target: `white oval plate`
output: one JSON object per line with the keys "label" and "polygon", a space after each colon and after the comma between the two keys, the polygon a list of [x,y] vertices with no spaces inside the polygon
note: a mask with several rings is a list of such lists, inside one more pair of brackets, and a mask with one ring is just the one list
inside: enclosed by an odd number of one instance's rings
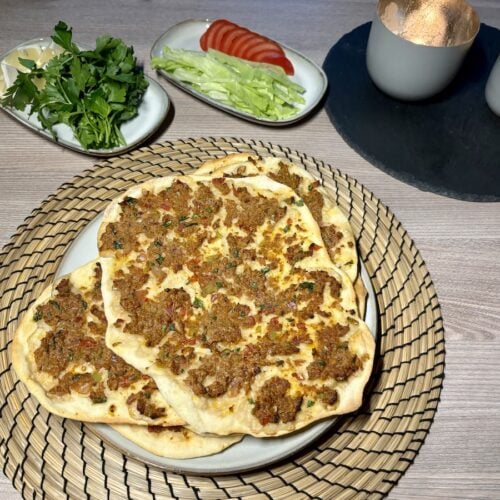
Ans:
{"label": "white oval plate", "polygon": [[[189,85],[175,78],[162,69],[157,71],[175,85],[199,99],[217,108],[244,119],[255,123],[276,126],[289,125],[302,119],[314,109],[321,99],[327,89],[327,78],[323,70],[315,63],[300,53],[289,47],[280,44],[288,58],[293,64],[296,73],[290,79],[305,89],[304,99],[306,104],[300,105],[298,113],[292,117],[281,120],[274,120],[256,117],[250,114],[242,112],[234,108],[221,103],[195,90]],[[193,19],[179,23],[170,28],[156,40],[151,51],[151,57],[161,57],[163,47],[167,45],[175,49],[191,50],[201,52],[199,41],[201,36],[211,24],[212,20],[199,20]]]}
{"label": "white oval plate", "polygon": [[[145,75],[149,84],[138,110],[138,115],[121,126],[121,131],[127,144],[109,149],[84,149],[74,136],[70,127],[64,124],[58,124],[54,128],[57,134],[57,140],[53,138],[52,134],[43,128],[35,115],[31,115],[26,111],[20,111],[12,108],[0,106],[4,111],[24,125],[51,141],[78,152],[94,156],[107,157],[123,153],[137,146],[153,134],[163,122],[167,114],[170,104],[167,93],[159,83]],[[22,48],[37,47],[44,48],[54,45],[51,38],[41,38],[21,43],[0,57],[0,69],[4,76],[7,88],[13,83],[17,75],[17,70],[5,62],[6,58],[14,51]]]}
{"label": "white oval plate", "polygon": [[[334,425],[336,419],[332,418],[320,422],[301,430],[285,436],[268,438],[256,438],[248,435],[241,441],[221,452],[210,456],[188,459],[172,459],[160,457],[149,452],[125,438],[111,427],[104,424],[87,424],[85,425],[106,442],[111,444],[128,456],[156,466],[177,472],[203,475],[216,474],[231,474],[256,469],[287,458],[310,444]],[[89,223],[81,232],[71,245],[65,255],[57,272],[58,277],[68,273],[92,260],[98,256],[97,245],[97,232],[102,219],[102,213]],[[376,339],[377,336],[377,311],[375,294],[365,267],[361,262],[361,275],[365,286],[368,292],[366,308],[365,321]]]}

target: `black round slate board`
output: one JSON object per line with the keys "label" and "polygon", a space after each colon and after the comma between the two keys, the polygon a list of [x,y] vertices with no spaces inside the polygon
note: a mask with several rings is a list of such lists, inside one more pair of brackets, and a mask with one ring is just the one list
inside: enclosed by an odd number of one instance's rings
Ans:
{"label": "black round slate board", "polygon": [[372,82],[367,72],[365,58],[367,42],[371,23],[366,23],[344,36],[330,50],[323,65],[329,81],[326,109],[332,122],[346,142],[356,151],[377,167],[398,179],[423,189],[451,197],[473,201],[500,201],[500,118],[488,108],[484,95],[484,88],[491,69],[500,51],[500,31],[482,23],[480,31],[458,75],[449,87],[435,97],[415,103],[407,103],[393,99],[381,92]]}

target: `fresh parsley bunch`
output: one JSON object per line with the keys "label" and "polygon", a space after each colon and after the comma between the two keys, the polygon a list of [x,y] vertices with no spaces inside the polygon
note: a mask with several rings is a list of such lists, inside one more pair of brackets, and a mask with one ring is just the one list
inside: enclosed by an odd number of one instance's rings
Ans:
{"label": "fresh parsley bunch", "polygon": [[[22,110],[31,104],[30,115],[35,113],[43,127],[51,131],[56,139],[56,134],[53,128],[55,124],[63,123],[71,127],[76,138],[85,149],[111,148],[126,144],[120,129],[122,123],[136,116],[148,83],[144,76],[143,70],[137,67],[132,47],[127,47],[122,40],[108,36],[98,37],[95,50],[82,50],[72,42],[72,31],[64,22],[59,21],[54,30],[53,41],[62,48],[63,52],[50,60],[44,68],[37,68],[33,60],[19,58],[20,63],[31,71],[25,73],[19,72],[15,81],[7,90],[1,101],[2,105]],[[45,84],[40,91],[32,81],[36,78],[44,78]]]}

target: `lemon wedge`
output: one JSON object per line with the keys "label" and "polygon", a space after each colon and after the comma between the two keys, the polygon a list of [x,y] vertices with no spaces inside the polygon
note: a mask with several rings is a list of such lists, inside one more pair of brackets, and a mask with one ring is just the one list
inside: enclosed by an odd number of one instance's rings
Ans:
{"label": "lemon wedge", "polygon": [[5,91],[7,87],[4,76],[3,71],[0,70],[0,97],[2,96]]}
{"label": "lemon wedge", "polygon": [[40,56],[42,51],[39,47],[28,47],[26,48],[22,48],[16,49],[9,53],[6,57],[3,62],[8,65],[20,71],[25,72],[30,71],[19,62],[19,58],[30,59],[35,61]]}
{"label": "lemon wedge", "polygon": [[54,46],[56,47],[47,47],[44,49],[36,60],[37,67],[42,67],[46,65],[50,59],[62,53],[63,49],[58,46]]}
{"label": "lemon wedge", "polygon": [[30,71],[19,62],[19,58],[29,59],[35,61],[37,67],[43,67],[52,58],[62,51],[58,48],[47,46],[49,47],[32,46],[30,47],[24,47],[16,49],[9,53],[4,60],[3,63],[23,72],[27,72]]}
{"label": "lemon wedge", "polygon": [[[50,59],[51,59],[62,52],[61,48],[57,46],[49,46],[45,47],[41,46],[30,46],[16,49],[9,53],[2,62],[2,64],[19,72],[28,72],[29,70],[20,63],[19,58],[29,59],[34,61],[37,67],[42,67],[46,65]],[[45,80],[42,78],[36,78],[32,80],[38,89],[42,89],[45,84]],[[4,92],[7,85],[3,74],[2,73],[0,84],[0,95]]]}

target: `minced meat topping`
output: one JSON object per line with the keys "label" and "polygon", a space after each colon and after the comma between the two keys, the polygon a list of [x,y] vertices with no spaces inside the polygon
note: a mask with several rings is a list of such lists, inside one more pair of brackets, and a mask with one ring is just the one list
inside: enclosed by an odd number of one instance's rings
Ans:
{"label": "minced meat topping", "polygon": [[326,226],[320,227],[323,240],[329,252],[333,251],[341,240],[344,235],[333,225]]}
{"label": "minced meat topping", "polygon": [[332,327],[324,329],[318,332],[318,346],[313,351],[314,361],[310,363],[307,368],[310,380],[320,379],[323,380],[332,378],[338,381],[344,381],[361,367],[361,361],[357,355],[349,351],[347,342],[340,340],[350,329],[346,326],[337,324]]}
{"label": "minced meat topping", "polygon": [[[53,396],[62,396],[73,392],[89,397],[93,404],[105,403],[107,399],[106,392],[129,388],[133,383],[142,382],[144,385],[128,403],[140,402],[157,389],[153,381],[128,364],[106,347],[104,338],[107,324],[102,305],[101,284],[101,266],[96,264],[93,278],[94,288],[85,292],[74,289],[68,278],[61,279],[56,287],[56,292],[49,301],[37,307],[33,320],[42,321],[50,328],[33,354],[38,371],[47,373],[56,379],[56,383],[48,393]],[[166,409],[156,409],[141,403],[137,408],[139,412],[149,416],[158,414]],[[87,367],[85,372],[80,372],[83,365]],[[88,371],[89,364],[93,370]]]}
{"label": "minced meat topping", "polygon": [[299,187],[301,182],[301,178],[299,175],[291,173],[288,166],[283,162],[279,162],[279,169],[277,173],[270,173],[269,176],[272,179],[278,182],[286,185],[291,188],[296,192]]}
{"label": "minced meat topping", "polygon": [[303,397],[301,394],[293,396],[289,394],[290,384],[285,378],[273,377],[267,380],[259,392],[253,409],[252,414],[257,417],[262,425],[281,422],[285,423],[293,421],[302,404]]}

